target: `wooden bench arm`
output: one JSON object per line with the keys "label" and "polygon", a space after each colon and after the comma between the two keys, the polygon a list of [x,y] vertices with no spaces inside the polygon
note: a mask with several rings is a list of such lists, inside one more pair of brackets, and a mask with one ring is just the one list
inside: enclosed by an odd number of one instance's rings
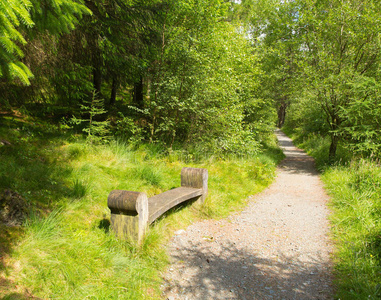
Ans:
{"label": "wooden bench arm", "polygon": [[146,231],[148,219],[148,199],[145,193],[136,192],[120,190],[112,190],[108,197],[108,206],[111,211],[111,222],[112,228],[117,237],[124,239],[128,237],[138,241],[140,243]]}
{"label": "wooden bench arm", "polygon": [[109,193],[108,199],[108,206],[112,213],[116,213],[132,215],[137,215],[141,209],[145,206],[145,202],[147,201],[147,197],[145,193],[136,192],[121,190],[114,190]]}
{"label": "wooden bench arm", "polygon": [[206,169],[198,168],[194,168],[184,167],[181,172],[181,187],[189,187],[193,188],[202,189],[202,195],[198,201],[200,204],[204,203],[206,197],[208,192],[208,170]]}

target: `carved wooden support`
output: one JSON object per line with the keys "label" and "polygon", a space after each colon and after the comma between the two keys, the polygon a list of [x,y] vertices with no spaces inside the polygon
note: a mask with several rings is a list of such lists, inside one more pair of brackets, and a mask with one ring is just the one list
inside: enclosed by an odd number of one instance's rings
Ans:
{"label": "carved wooden support", "polygon": [[207,195],[208,191],[208,171],[207,169],[195,168],[190,168],[186,167],[182,169],[181,174],[181,186],[184,187],[189,187],[198,189],[202,189],[202,193],[201,197],[197,200],[198,203],[203,204]]}
{"label": "carved wooden support", "polygon": [[173,189],[147,199],[147,195],[144,193],[120,190],[111,191],[108,197],[108,206],[111,211],[111,225],[113,230],[118,237],[125,240],[131,238],[139,243],[141,242],[149,224],[150,224],[171,208],[187,200],[196,199],[198,203],[204,203],[208,190],[207,182],[208,180],[208,173],[207,169],[183,168],[181,172],[181,187]]}
{"label": "carved wooden support", "polygon": [[148,199],[145,193],[136,192],[120,190],[112,190],[108,197],[108,206],[111,211],[111,226],[117,237],[125,240],[129,238],[136,240],[140,243],[145,233],[148,222]]}

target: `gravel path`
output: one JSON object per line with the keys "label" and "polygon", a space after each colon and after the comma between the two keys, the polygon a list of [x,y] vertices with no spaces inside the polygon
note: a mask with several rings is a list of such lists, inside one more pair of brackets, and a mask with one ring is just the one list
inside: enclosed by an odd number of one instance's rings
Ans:
{"label": "gravel path", "polygon": [[287,158],[279,165],[277,179],[267,190],[253,197],[245,210],[222,220],[208,220],[193,224],[186,229],[177,231],[169,246],[171,264],[164,276],[163,293],[165,299],[333,299],[333,293],[330,254],[332,247],[328,238],[329,224],[327,220],[328,211],[326,204],[328,200],[314,166],[314,161],[301,150],[294,147],[291,140],[278,130],[277,136]]}

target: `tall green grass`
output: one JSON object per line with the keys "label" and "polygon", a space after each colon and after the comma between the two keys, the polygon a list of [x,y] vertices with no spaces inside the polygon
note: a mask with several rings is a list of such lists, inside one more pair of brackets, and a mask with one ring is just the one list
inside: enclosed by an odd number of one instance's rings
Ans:
{"label": "tall green grass", "polygon": [[335,267],[338,286],[338,297],[342,299],[381,299],[381,168],[379,164],[366,160],[352,161],[350,165],[330,168],[322,176],[332,198],[331,203],[333,214],[331,218],[333,236],[336,243],[337,251],[335,255]]}
{"label": "tall green grass", "polygon": [[15,276],[16,282],[30,289],[34,295],[45,298],[66,299],[82,299],[86,298],[103,299],[150,299],[149,293],[157,294],[158,271],[165,261],[163,251],[155,247],[155,252],[151,250],[149,259],[137,250],[133,250],[131,245],[116,240],[113,235],[99,228],[99,220],[87,218],[86,214],[74,212],[78,209],[74,206],[69,205],[66,209],[53,211],[46,219],[35,218],[26,227],[25,237],[20,243],[14,253],[12,259],[19,267]]}
{"label": "tall green grass", "polygon": [[[22,229],[2,228],[8,232],[0,237],[9,246],[0,248],[0,256],[5,258],[0,270],[0,297],[7,299],[27,299],[33,296],[45,299],[160,299],[160,272],[168,262],[164,246],[175,230],[182,228],[201,218],[221,218],[241,208],[246,204],[248,196],[261,190],[273,180],[276,163],[283,157],[274,144],[263,154],[255,157],[220,159],[210,156],[203,159],[197,159],[181,151],[169,151],[157,145],[143,145],[136,149],[123,142],[113,141],[106,145],[90,145],[78,138],[41,131],[41,126],[26,123],[31,136],[22,141],[24,130],[17,124],[10,122],[8,128],[0,129],[0,133],[10,141],[13,145],[0,147],[0,188],[15,190],[35,208]],[[181,169],[186,166],[207,168],[209,172],[209,193],[204,206],[182,205],[173,209],[154,223],[140,246],[132,242],[117,240],[109,228],[110,212],[107,207],[107,196],[112,189],[121,189],[144,192],[151,196],[180,185]]]}
{"label": "tall green grass", "polygon": [[330,217],[332,238],[335,246],[335,251],[333,255],[337,291],[336,298],[341,299],[381,299],[381,168],[380,163],[369,159],[358,159],[352,156],[343,148],[338,149],[338,160],[335,165],[328,165],[328,159],[329,139],[317,135],[303,136],[293,134],[295,140],[299,147],[303,148],[316,159],[317,165],[322,172],[322,179],[328,192],[331,196],[330,207],[332,212]]}

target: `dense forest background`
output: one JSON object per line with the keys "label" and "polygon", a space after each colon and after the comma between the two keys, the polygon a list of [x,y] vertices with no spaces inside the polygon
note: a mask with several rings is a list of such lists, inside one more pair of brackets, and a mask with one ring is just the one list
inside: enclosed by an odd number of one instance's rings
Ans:
{"label": "dense forest background", "polygon": [[133,142],[161,143],[170,148],[176,146],[220,153],[256,152],[268,137],[277,119],[278,127],[285,125],[291,128],[330,137],[329,159],[334,161],[339,144],[354,154],[376,156],[380,155],[380,16],[380,3],[372,0],[328,1],[279,1],[275,0],[213,1],[116,0],[100,1],[49,0],[45,1],[23,0],[1,0],[0,39],[0,102],[3,111],[11,109],[53,121],[67,127],[86,132],[91,139],[101,141],[112,135]]}
{"label": "dense forest background", "polygon": [[101,142],[113,135],[133,143],[145,142],[162,144],[170,148],[176,145],[187,148],[199,147],[195,150],[223,153],[239,153],[249,149],[254,153],[259,149],[258,143],[270,133],[274,119],[274,106],[258,94],[262,73],[260,68],[259,57],[245,33],[232,19],[233,8],[229,2],[222,1],[64,1],[2,1],[3,20],[0,25],[4,34],[1,44],[1,78],[0,90],[2,107],[20,110],[28,114],[58,122],[63,126],[85,131],[91,140]]}

